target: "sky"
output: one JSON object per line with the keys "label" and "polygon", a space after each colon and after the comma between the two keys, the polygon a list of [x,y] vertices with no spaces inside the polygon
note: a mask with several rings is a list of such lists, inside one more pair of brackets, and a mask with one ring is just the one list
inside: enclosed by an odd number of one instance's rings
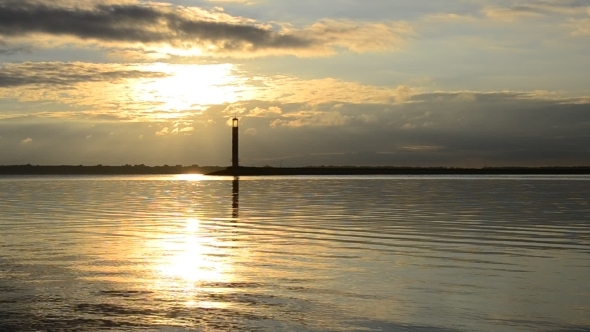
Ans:
{"label": "sky", "polygon": [[240,162],[245,166],[367,165],[473,167],[508,166],[590,166],[590,1],[586,0],[403,0],[163,0],[158,2],[131,0],[0,0],[0,164],[70,165],[119,165],[128,164],[165,165],[231,165],[231,116],[240,119]]}

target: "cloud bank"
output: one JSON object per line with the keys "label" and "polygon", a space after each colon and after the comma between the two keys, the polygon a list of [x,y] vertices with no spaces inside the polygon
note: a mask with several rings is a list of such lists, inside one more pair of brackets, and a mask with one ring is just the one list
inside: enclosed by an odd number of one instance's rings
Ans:
{"label": "cloud bank", "polygon": [[10,63],[0,65],[0,88],[6,88],[30,85],[45,86],[47,89],[53,85],[66,86],[72,86],[78,83],[95,82],[109,82],[114,83],[129,79],[140,78],[161,78],[167,75],[161,72],[141,70],[139,65],[101,64],[74,62],[70,63],[60,62],[25,62],[21,63]]}
{"label": "cloud bank", "polygon": [[[7,40],[24,41],[36,35],[53,36],[59,43],[59,37],[69,37],[80,43],[99,43],[106,47],[135,47],[160,48],[165,46],[181,50],[192,50],[195,55],[216,55],[244,57],[263,55],[288,54],[307,56],[333,54],[338,46],[354,52],[362,52],[397,48],[414,31],[403,23],[365,23],[343,20],[325,20],[301,29],[273,24],[265,24],[249,19],[228,15],[221,11],[209,11],[196,7],[187,7],[156,3],[126,3],[100,2],[92,6],[88,1],[77,5],[70,1],[54,2],[23,0],[5,0],[0,3],[0,36]],[[63,42],[73,42],[66,38]]]}
{"label": "cloud bank", "polygon": [[124,121],[106,117],[46,117],[6,119],[0,122],[2,163],[141,164],[227,164],[231,145],[230,130],[225,121],[237,110],[240,118],[241,142],[241,157],[244,165],[278,164],[281,159],[284,166],[327,165],[467,166],[473,167],[494,166],[590,165],[590,104],[587,100],[567,98],[536,92],[502,92],[486,93],[462,91],[455,92],[416,93],[402,103],[304,102],[282,102],[274,100],[244,100],[236,103],[211,106],[200,114],[192,114],[180,120],[161,119],[157,121]]}

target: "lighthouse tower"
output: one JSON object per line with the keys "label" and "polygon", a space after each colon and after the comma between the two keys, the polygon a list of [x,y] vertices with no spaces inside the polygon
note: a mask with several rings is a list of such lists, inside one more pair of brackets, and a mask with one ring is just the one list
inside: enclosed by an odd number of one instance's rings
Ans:
{"label": "lighthouse tower", "polygon": [[232,120],[232,168],[234,173],[237,174],[238,169],[239,165],[238,132],[238,120],[235,116]]}

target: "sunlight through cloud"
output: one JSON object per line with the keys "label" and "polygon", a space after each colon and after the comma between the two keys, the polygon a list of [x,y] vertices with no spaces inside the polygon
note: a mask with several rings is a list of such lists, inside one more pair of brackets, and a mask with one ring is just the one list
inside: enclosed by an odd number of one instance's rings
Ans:
{"label": "sunlight through cloud", "polygon": [[250,92],[245,85],[245,79],[236,75],[234,66],[230,64],[196,65],[174,65],[161,63],[146,65],[145,70],[165,73],[166,77],[151,79],[140,79],[136,81],[133,91],[136,102],[153,105],[149,111],[154,112],[152,118],[174,118],[181,117],[186,113],[197,113],[205,110],[208,106],[226,103],[231,103],[248,96]]}

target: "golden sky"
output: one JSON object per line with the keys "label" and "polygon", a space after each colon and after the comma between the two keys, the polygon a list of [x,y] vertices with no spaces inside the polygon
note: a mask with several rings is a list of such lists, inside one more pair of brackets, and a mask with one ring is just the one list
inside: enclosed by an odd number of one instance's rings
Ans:
{"label": "golden sky", "polygon": [[354,1],[182,0],[157,2],[126,0],[0,0],[0,164],[178,164],[225,165],[229,163],[229,130],[226,119],[236,114],[240,119],[241,159],[244,165],[279,164],[290,166],[327,164],[433,166],[579,165],[590,164],[590,79],[586,69],[590,63],[590,4],[572,0],[538,1],[483,0],[479,1],[411,1],[389,0]]}

